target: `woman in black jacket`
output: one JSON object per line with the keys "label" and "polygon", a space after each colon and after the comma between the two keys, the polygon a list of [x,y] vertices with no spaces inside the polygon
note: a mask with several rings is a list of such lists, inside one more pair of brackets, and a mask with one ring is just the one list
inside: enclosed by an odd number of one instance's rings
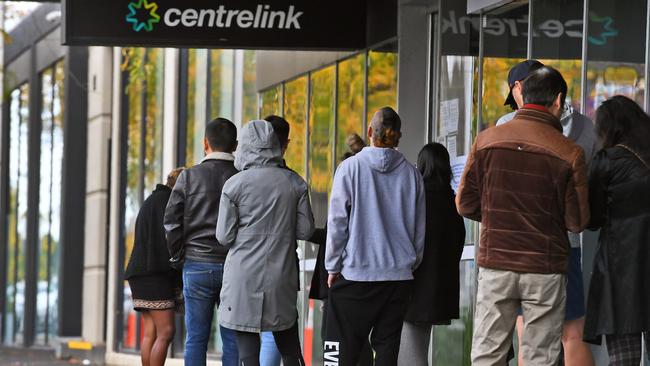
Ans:
{"label": "woman in black jacket", "polygon": [[426,366],[432,325],[449,325],[451,320],[459,317],[459,300],[460,282],[459,265],[465,240],[465,231],[464,222],[457,212],[455,202],[455,195],[451,187],[451,171],[449,153],[443,145],[436,143],[431,143],[424,146],[418,156],[417,166],[423,176],[426,193],[426,222],[425,247],[422,262],[414,273],[413,293],[405,318],[402,334],[398,364],[402,366]]}
{"label": "woman in black jacket", "polygon": [[585,329],[585,340],[600,341],[600,336],[605,335],[611,366],[630,365],[639,366],[641,357],[641,336],[645,331],[645,341],[650,349],[650,135],[650,118],[634,101],[622,96],[616,96],[604,102],[597,110],[596,129],[603,148],[596,156],[591,165],[590,184],[591,229],[601,229],[588,298]]}
{"label": "woman in black jacket", "polygon": [[180,285],[180,274],[171,269],[169,261],[170,257],[167,246],[163,221],[166,206],[176,181],[183,169],[179,168],[174,170],[168,175],[166,185],[158,184],[153,192],[143,203],[136,218],[135,229],[134,247],[125,272],[125,279],[128,280],[132,295],[134,310],[142,313],[144,323],[143,338],[141,344],[141,355],[142,365],[149,366],[164,366],[168,347],[171,341],[175,330],[174,323],[174,309],[176,305],[176,294]]}

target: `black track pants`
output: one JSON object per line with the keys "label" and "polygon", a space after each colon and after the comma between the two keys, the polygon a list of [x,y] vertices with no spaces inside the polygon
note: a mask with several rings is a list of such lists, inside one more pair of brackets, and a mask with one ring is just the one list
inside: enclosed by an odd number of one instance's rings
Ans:
{"label": "black track pants", "polygon": [[[301,351],[301,347],[299,338],[298,323],[296,322],[292,328],[281,331],[273,332],[274,338],[279,351],[282,356],[282,362],[284,366],[304,366],[305,364]],[[259,366],[260,340],[260,334],[256,333],[237,331],[237,345],[239,352],[239,366]]]}
{"label": "black track pants", "polygon": [[340,277],[330,289],[328,301],[328,310],[326,324],[326,333],[324,339],[324,366],[356,366],[362,349],[370,334],[371,345],[375,352],[375,366],[393,366],[397,365],[402,326],[410,295],[411,281],[361,282],[349,281]]}

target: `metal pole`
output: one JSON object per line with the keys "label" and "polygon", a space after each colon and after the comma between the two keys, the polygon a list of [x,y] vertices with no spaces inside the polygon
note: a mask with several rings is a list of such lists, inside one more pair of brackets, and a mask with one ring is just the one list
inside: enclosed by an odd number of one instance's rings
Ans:
{"label": "metal pole", "polygon": [[644,78],[645,78],[644,101],[644,107],[646,112],[650,111],[650,80],[648,77],[650,74],[650,4],[646,3],[647,12],[646,19],[646,48],[645,69],[645,73]]}
{"label": "metal pole", "polygon": [[587,82],[588,50],[588,36],[589,14],[589,0],[584,0],[583,9],[583,23],[582,46],[582,52],[581,75],[581,104],[580,111],[582,114],[586,114],[586,108],[588,88]]}
{"label": "metal pole", "polygon": [[534,13],[534,6],[535,0],[530,0],[529,3],[528,25],[527,46],[527,59],[532,59],[533,57],[533,39],[534,29],[533,25]]}
{"label": "metal pole", "polygon": [[479,44],[478,67],[478,74],[477,107],[478,111],[477,116],[477,129],[476,127],[477,135],[481,130],[482,123],[483,121],[482,114],[483,92],[483,73],[484,51],[484,44],[485,40],[484,35],[484,23],[486,19],[482,10],[481,9],[479,16],[480,23],[479,32]]}

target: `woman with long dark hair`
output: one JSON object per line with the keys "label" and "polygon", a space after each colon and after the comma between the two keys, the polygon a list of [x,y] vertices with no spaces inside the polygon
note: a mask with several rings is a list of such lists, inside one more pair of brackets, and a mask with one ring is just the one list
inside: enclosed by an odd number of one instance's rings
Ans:
{"label": "woman with long dark hair", "polygon": [[451,187],[452,174],[449,154],[446,148],[438,143],[431,143],[424,146],[418,156],[417,167],[423,176],[426,195],[426,222],[425,247],[422,262],[414,273],[414,284],[412,298],[404,321],[398,362],[400,366],[426,366],[432,325],[449,325],[451,320],[459,318],[459,265],[464,245],[465,229],[463,220],[457,212],[455,202],[455,195]]}
{"label": "woman with long dark hair", "polygon": [[603,148],[596,156],[591,166],[590,185],[591,229],[601,229],[600,236],[588,298],[585,331],[585,340],[599,340],[604,334],[610,359],[610,366],[639,366],[641,358],[642,333],[646,334],[645,341],[650,348],[650,131],[650,118],[635,102],[624,96],[616,96],[604,102],[597,110],[596,129]]}

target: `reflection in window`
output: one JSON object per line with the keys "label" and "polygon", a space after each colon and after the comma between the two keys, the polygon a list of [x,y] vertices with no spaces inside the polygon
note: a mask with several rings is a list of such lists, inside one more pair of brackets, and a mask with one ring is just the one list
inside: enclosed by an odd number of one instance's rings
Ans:
{"label": "reflection in window", "polygon": [[483,117],[481,130],[495,125],[499,118],[506,114],[510,113],[514,110],[508,105],[503,105],[510,91],[508,83],[508,74],[511,68],[517,64],[525,60],[524,58],[501,58],[485,57],[483,65],[483,83],[482,87],[483,97],[483,103],[482,107]]}
{"label": "reflection in window", "polygon": [[586,114],[593,118],[596,110],[602,101],[617,94],[624,95],[643,105],[645,91],[644,88],[646,75],[644,70],[646,47],[644,36],[639,36],[639,30],[645,30],[647,22],[646,16],[647,0],[632,0],[621,2],[602,0],[590,0],[589,5],[589,41],[587,59],[587,91]]}
{"label": "reflection in window", "polygon": [[278,85],[274,87],[262,92],[261,95],[261,103],[260,118],[270,115],[275,115],[282,116],[282,103],[283,105],[282,98],[283,98],[282,91],[282,85]]}
{"label": "reflection in window", "polygon": [[[544,64],[556,68],[563,76],[567,83],[568,89],[566,102],[579,112],[581,103],[582,33],[583,1],[549,0],[534,0],[533,25],[535,32],[532,47],[532,56]],[[558,25],[563,25],[564,33],[558,32]]]}
{"label": "reflection in window", "polygon": [[[307,114],[307,95],[308,79],[306,75],[285,84],[284,110],[285,114],[284,116],[290,125],[290,141],[285,156],[287,166],[295,171],[303,177],[306,177],[305,171],[306,147],[306,143],[305,138],[306,134]],[[264,114],[262,118],[267,117]]]}
{"label": "reflection in window", "polygon": [[36,326],[36,342],[40,344],[48,344],[53,336],[57,334],[57,310],[60,234],[60,213],[62,186],[63,136],[63,123],[64,69],[63,64],[61,60],[53,67],[44,71],[41,76],[42,94],[42,105],[41,120],[42,124],[41,139],[39,214],[39,239],[37,291]]}
{"label": "reflection in window", "polygon": [[28,85],[24,85],[12,91],[10,95],[9,135],[9,196],[7,260],[6,276],[7,280],[4,322],[4,342],[9,345],[22,343],[24,332],[25,280],[25,264],[27,220],[28,161],[27,163],[28,149],[29,89]]}
{"label": "reflection in window", "polygon": [[[128,263],[134,244],[135,219],[145,197],[150,194],[162,176],[162,130],[163,56],[164,52],[160,49],[147,49],[135,48],[126,50],[136,54],[145,60],[140,73],[136,75],[131,72],[131,78],[127,80],[125,106],[127,113],[127,120],[123,122],[126,129],[126,160],[124,210],[124,269]],[[120,349],[131,349],[135,350],[139,348],[141,329],[140,318],[133,309],[131,294],[128,282],[124,281],[123,293],[117,298],[123,298],[123,313],[122,326],[123,331],[120,341]]]}
{"label": "reflection in window", "polygon": [[335,160],[340,161],[345,153],[349,151],[346,142],[347,136],[355,133],[365,139],[363,128],[364,110],[364,79],[366,58],[364,53],[339,63],[338,87],[336,149]]}
{"label": "reflection in window", "polygon": [[397,53],[389,52],[368,51],[368,80],[367,109],[368,113],[367,120],[370,121],[374,113],[379,109],[385,106],[389,106],[395,109],[397,108],[397,78],[398,58]]}

